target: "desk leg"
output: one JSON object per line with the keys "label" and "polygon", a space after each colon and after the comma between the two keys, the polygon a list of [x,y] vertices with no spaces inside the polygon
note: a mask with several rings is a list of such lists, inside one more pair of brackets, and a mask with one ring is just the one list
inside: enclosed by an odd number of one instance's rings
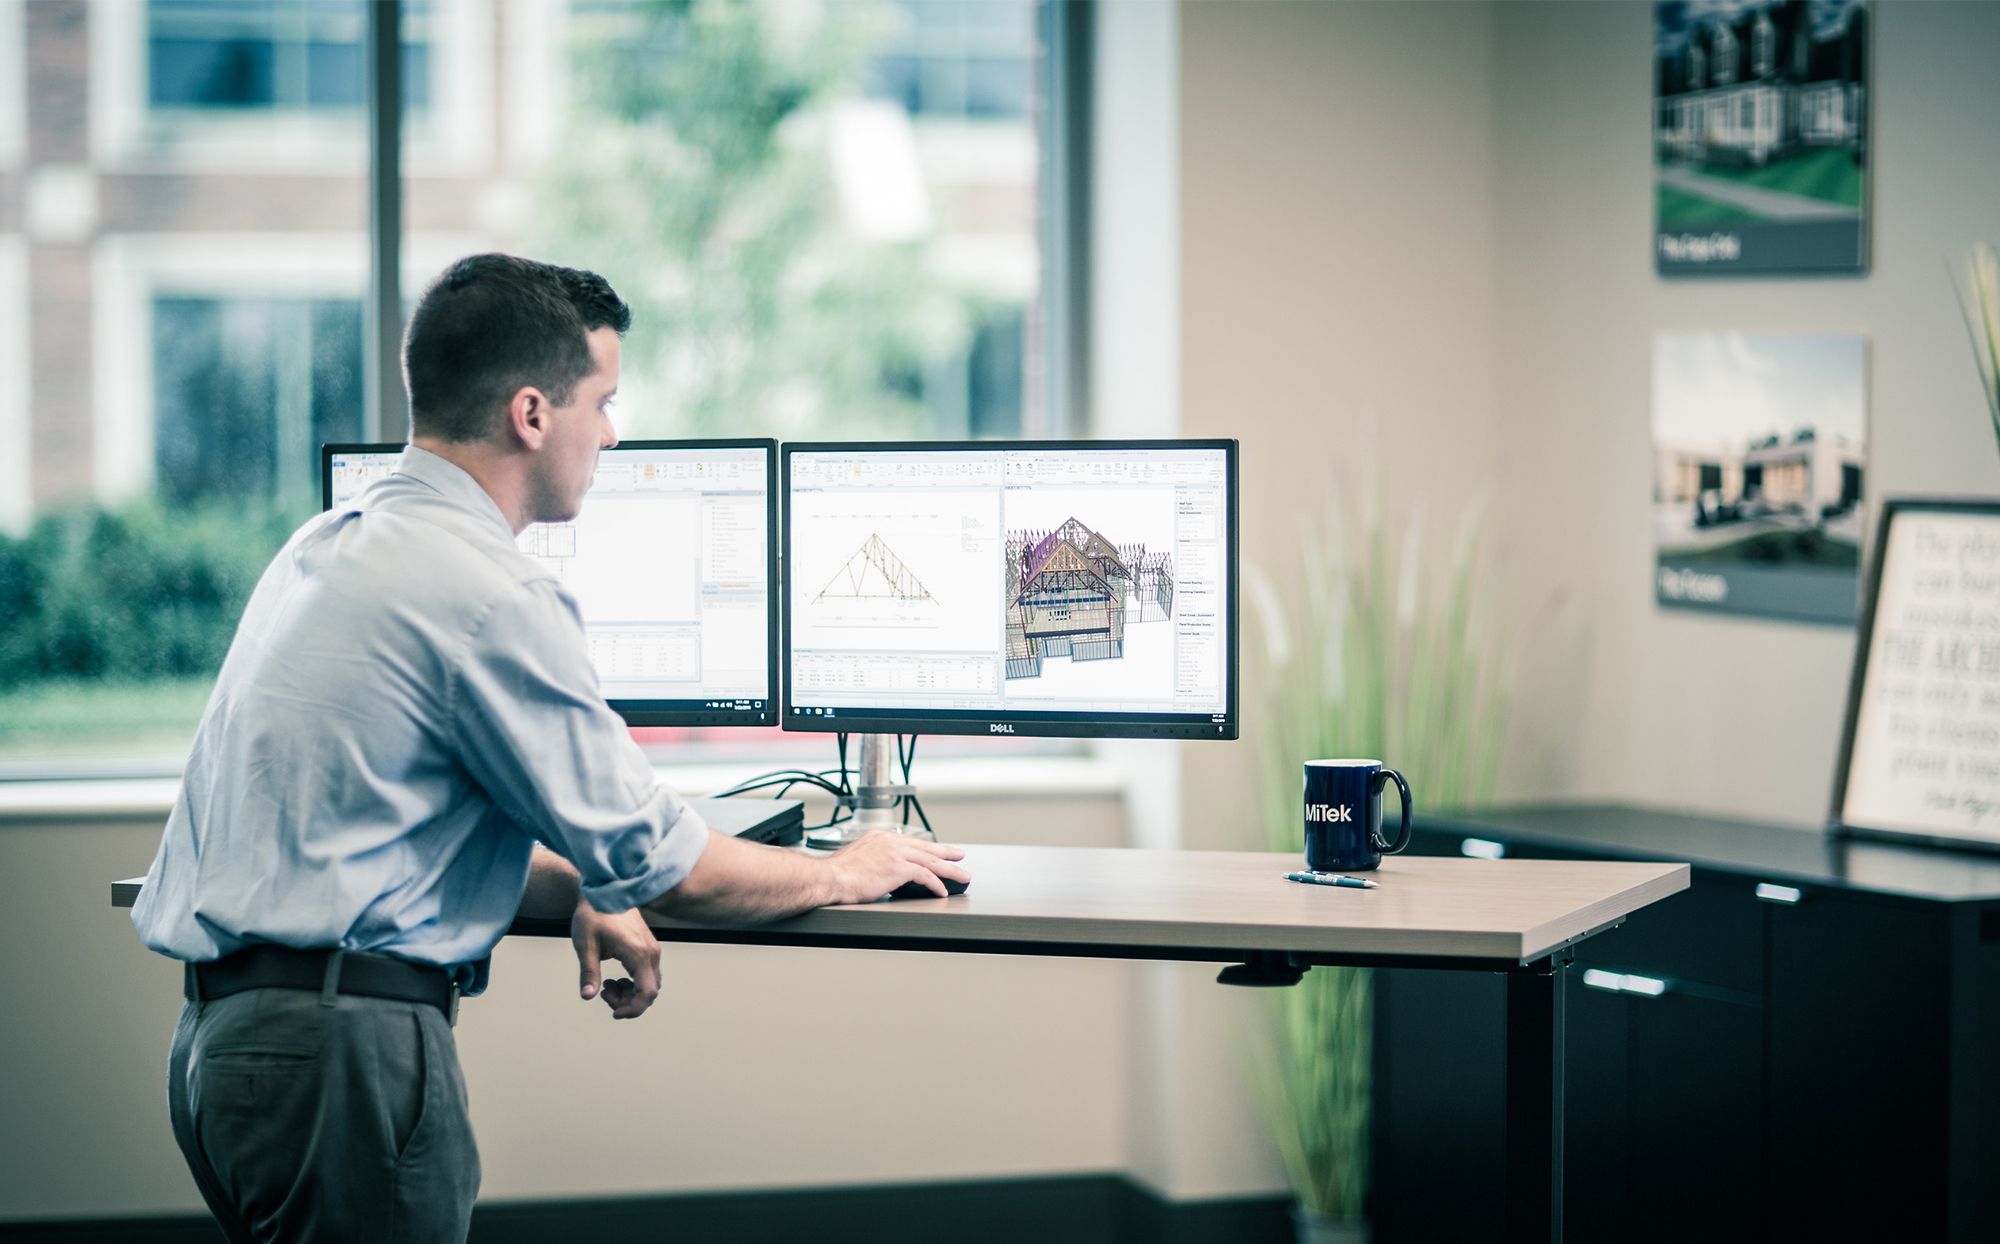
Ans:
{"label": "desk leg", "polygon": [[1506,1096],[1506,1238],[1509,1244],[1561,1244],[1563,1236],[1563,1147],[1565,992],[1565,965],[1545,963],[1507,975]]}

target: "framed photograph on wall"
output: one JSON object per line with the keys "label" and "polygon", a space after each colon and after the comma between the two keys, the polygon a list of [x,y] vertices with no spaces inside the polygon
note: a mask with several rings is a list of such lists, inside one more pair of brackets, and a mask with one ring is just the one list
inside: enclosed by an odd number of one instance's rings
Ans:
{"label": "framed photograph on wall", "polygon": [[1656,190],[1655,260],[1660,275],[1860,274],[1868,261],[1868,73],[1869,11],[1865,0],[1668,0],[1655,6],[1654,127]]}
{"label": "framed photograph on wall", "polygon": [[1653,387],[1655,594],[1661,608],[1843,625],[1856,620],[1866,462],[1866,339],[1859,333],[1662,332],[1655,336]]}
{"label": "framed photograph on wall", "polygon": [[1837,834],[1898,839],[2000,852],[2000,500],[1889,500],[1877,529],[1828,827]]}

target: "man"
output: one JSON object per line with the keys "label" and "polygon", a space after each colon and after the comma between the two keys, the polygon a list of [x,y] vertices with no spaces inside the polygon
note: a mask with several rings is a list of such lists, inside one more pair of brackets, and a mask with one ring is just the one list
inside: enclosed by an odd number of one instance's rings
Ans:
{"label": "man", "polygon": [[[516,914],[570,916],[585,1000],[600,994],[619,1019],[641,1015],[659,994],[658,949],[641,911],[736,923],[780,917],[823,904],[872,900],[911,880],[944,895],[943,877],[966,881],[958,849],[877,833],[824,860],[715,835],[652,771],[598,691],[574,601],[513,542],[529,523],[575,518],[602,449],[617,443],[609,413],[629,310],[600,276],[497,255],[459,261],[425,291],[403,345],[414,435],[393,476],[298,530],[263,576],[244,613],[191,752],[185,780],[132,918],[147,946],[185,962],[187,1001],[170,1049],[169,1104],[176,1139],[206,1200],[231,1241],[463,1240],[480,1175],[451,1029],[458,995],[484,989],[491,950]],[[599,984],[602,959],[622,962],[631,978]]]}

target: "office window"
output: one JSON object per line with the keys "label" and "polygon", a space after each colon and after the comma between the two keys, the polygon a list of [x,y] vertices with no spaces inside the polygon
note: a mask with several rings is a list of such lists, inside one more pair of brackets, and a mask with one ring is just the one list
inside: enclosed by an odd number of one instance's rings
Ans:
{"label": "office window", "polygon": [[[185,752],[250,587],[291,530],[313,510],[316,437],[358,434],[359,300],[366,284],[365,125],[358,78],[361,1],[129,2],[83,5],[79,21],[28,21],[23,37],[36,88],[89,106],[43,112],[19,181],[60,187],[38,213],[13,265],[20,304],[36,317],[12,443],[28,451],[0,475],[12,521],[0,542],[0,761],[85,755],[174,757]],[[432,22],[428,0],[412,21]]]}
{"label": "office window", "polygon": [[317,448],[321,443],[359,440],[362,432],[361,304],[358,300],[160,298],[153,303],[156,476],[161,497],[178,505],[213,499],[272,501],[300,514],[309,513],[318,502]]}
{"label": "office window", "polygon": [[1036,46],[1033,5],[1013,0],[898,0],[898,16],[871,59],[872,93],[897,101],[914,117],[1026,118],[1030,114]]}
{"label": "office window", "polygon": [[[1037,0],[829,0],[797,5],[750,0],[404,0],[404,299],[460,255],[495,248],[601,270],[635,306],[617,417],[625,435],[998,437],[1041,433],[1042,240],[1043,69]],[[361,302],[367,286],[364,0],[133,0],[90,6],[88,22],[42,26],[24,53],[71,76],[46,82],[88,98],[89,109],[53,115],[50,150],[91,153],[57,162],[68,215],[0,257],[0,274],[18,272],[20,316],[0,298],[0,358],[11,357],[7,324],[37,306],[39,340],[76,343],[73,354],[36,354],[13,425],[0,418],[0,443],[25,447],[2,471],[0,554],[0,757],[184,752],[254,572],[317,504],[316,451],[321,441],[361,439]],[[140,641],[173,618],[170,656]],[[138,639],[111,643],[106,618]]]}
{"label": "office window", "polygon": [[[148,0],[148,97],[153,108],[234,109],[358,108],[363,107],[365,0]],[[406,24],[402,63],[405,108],[421,110],[429,99],[428,6],[420,0],[405,0]]]}
{"label": "office window", "polygon": [[1006,436],[1033,430],[1024,398],[1039,343],[1023,326],[1040,291],[1036,5],[1030,0],[879,3],[843,0],[792,9],[746,2],[686,6],[580,0],[567,10],[567,105],[549,102],[550,156],[538,171],[535,208],[520,234],[524,249],[602,272],[635,304],[635,324],[626,344],[623,425],[629,434],[920,437]]}

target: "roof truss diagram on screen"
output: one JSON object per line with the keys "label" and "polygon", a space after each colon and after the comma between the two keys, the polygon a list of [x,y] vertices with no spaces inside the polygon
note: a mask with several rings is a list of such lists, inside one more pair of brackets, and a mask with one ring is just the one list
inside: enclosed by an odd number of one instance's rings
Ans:
{"label": "roof truss diagram on screen", "polygon": [[[884,493],[832,492],[796,497],[794,581],[800,590],[794,632],[817,647],[829,650],[957,650],[1000,643],[1001,586],[992,568],[1000,555],[1000,518],[997,494],[975,490],[899,488]],[[983,676],[962,684],[967,690],[990,689]],[[905,677],[909,669],[883,668],[879,677]]]}
{"label": "roof truss diagram on screen", "polygon": [[872,533],[830,579],[812,602],[821,626],[937,626],[939,609],[937,599],[880,535]]}

